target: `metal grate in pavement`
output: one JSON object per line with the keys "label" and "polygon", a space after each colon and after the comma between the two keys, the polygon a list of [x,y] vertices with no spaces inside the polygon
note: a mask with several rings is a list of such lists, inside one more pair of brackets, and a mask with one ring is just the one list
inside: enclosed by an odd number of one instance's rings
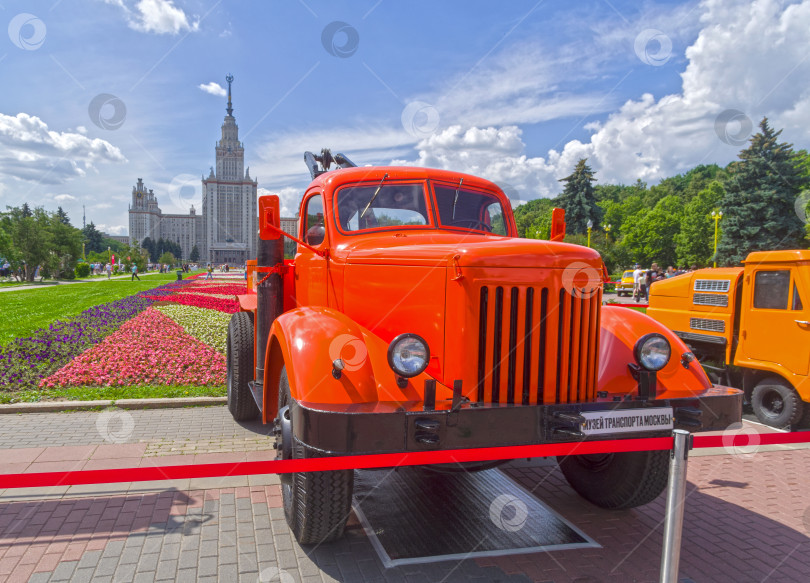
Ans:
{"label": "metal grate in pavement", "polygon": [[589,547],[601,548],[599,544],[579,530],[497,469],[473,473],[438,474],[422,468],[401,468],[397,470],[356,471],[354,509],[382,562],[388,568],[401,565]]}

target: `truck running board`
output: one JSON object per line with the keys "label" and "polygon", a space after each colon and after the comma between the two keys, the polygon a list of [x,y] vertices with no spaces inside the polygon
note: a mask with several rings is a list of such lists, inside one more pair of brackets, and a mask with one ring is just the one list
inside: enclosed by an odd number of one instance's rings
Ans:
{"label": "truck running board", "polygon": [[257,381],[249,381],[248,386],[251,394],[259,409],[259,411],[263,411],[263,384],[261,381]]}

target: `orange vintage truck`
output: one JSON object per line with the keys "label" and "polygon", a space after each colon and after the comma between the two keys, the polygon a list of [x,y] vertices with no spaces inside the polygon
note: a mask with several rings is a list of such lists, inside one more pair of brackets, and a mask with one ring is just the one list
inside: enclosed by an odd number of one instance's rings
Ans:
{"label": "orange vintage truck", "polygon": [[[275,445],[281,459],[524,445],[669,435],[672,429],[719,430],[741,420],[742,392],[713,384],[683,342],[665,326],[638,312],[602,305],[602,262],[595,250],[571,244],[519,238],[509,200],[498,186],[482,178],[450,171],[408,167],[353,167],[346,157],[323,150],[322,156],[304,155],[314,179],[301,200],[297,254],[292,262],[282,263],[282,234],[278,227],[278,197],[261,196],[258,256],[250,281],[258,293],[239,297],[243,310],[233,316],[228,333],[228,405],[237,421],[258,417],[274,425]],[[648,503],[659,495],[667,483],[669,451],[568,456],[558,461],[569,484],[588,501],[605,508],[628,508]],[[339,538],[351,509],[353,472],[349,470],[287,474],[281,479],[285,514],[294,536],[303,544]],[[491,461],[458,468],[471,471],[495,466]]]}
{"label": "orange vintage truck", "polygon": [[752,252],[744,262],[744,267],[705,269],[654,283],[651,287],[647,314],[664,324],[689,345],[701,362],[727,384],[741,388],[758,419],[767,425],[785,427],[796,424],[810,407],[810,382],[807,377],[810,357],[810,250],[786,250]]}

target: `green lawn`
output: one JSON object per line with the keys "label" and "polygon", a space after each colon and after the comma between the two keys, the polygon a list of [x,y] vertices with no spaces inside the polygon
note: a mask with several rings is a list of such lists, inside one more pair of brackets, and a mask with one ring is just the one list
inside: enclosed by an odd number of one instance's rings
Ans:
{"label": "green lawn", "polygon": [[67,319],[77,315],[89,307],[119,299],[176,280],[176,276],[174,272],[167,274],[144,275],[140,281],[131,281],[127,279],[93,281],[88,283],[79,283],[67,285],[43,286],[43,289],[0,292],[0,307],[3,317],[0,321],[0,345],[4,345],[16,337],[26,337],[37,329],[48,326],[57,319]]}
{"label": "green lawn", "polygon": [[103,387],[75,387],[33,390],[14,392],[0,392],[0,404],[57,400],[85,401],[94,400],[143,399],[152,398],[197,397],[206,396],[219,397],[227,395],[225,385],[204,386],[170,385],[139,385],[137,386]]}

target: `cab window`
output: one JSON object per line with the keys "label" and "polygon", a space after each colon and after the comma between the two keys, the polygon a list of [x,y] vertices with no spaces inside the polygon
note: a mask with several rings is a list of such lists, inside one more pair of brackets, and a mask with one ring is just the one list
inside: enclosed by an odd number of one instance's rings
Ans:
{"label": "cab window", "polygon": [[793,285],[792,309],[793,310],[800,311],[804,309],[802,303],[795,281]]}
{"label": "cab window", "polygon": [[507,231],[505,215],[500,201],[494,194],[466,189],[462,186],[457,187],[441,185],[436,185],[435,191],[439,217],[441,226],[459,228],[480,231],[507,236]]}
{"label": "cab window", "polygon": [[325,230],[323,204],[321,195],[315,195],[308,200],[305,213],[306,221],[304,225],[304,241],[311,246],[317,246],[321,244],[325,237]]}
{"label": "cab window", "polygon": [[788,301],[790,289],[790,270],[775,270],[773,271],[759,271],[755,273],[754,294],[754,308],[765,309],[780,309],[784,310],[788,309]]}
{"label": "cab window", "polygon": [[389,227],[420,227],[429,225],[430,223],[423,183],[401,184],[384,184],[375,183],[343,187],[337,193],[337,221],[341,231],[349,232]]}

